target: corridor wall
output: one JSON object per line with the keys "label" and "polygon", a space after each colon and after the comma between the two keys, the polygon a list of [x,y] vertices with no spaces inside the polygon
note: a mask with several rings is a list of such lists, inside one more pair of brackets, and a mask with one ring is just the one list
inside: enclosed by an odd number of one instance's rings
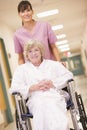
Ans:
{"label": "corridor wall", "polygon": [[85,50],[87,50],[84,45],[85,44],[82,44],[81,49],[81,53],[83,65],[85,74],[87,77],[87,51]]}
{"label": "corridor wall", "polygon": [[11,73],[9,64],[6,51],[4,44],[4,43],[3,39],[0,39],[0,97],[1,95],[0,102],[0,111],[2,114],[3,118],[3,122],[5,122],[9,123],[13,121],[13,119],[10,107],[9,99],[8,96],[9,98],[8,93],[8,89],[7,89],[9,85],[10,88],[10,85]]}
{"label": "corridor wall", "polygon": [[[0,22],[0,38],[4,40],[4,44],[7,55],[8,60],[10,68],[12,74],[13,76],[14,71],[17,66],[17,57],[14,51],[13,36],[13,32],[15,31],[14,29],[3,22],[4,23]],[[2,77],[3,77],[4,81],[3,79],[4,82],[6,91],[7,97],[11,111],[12,116],[14,117],[15,111],[14,105],[12,97],[9,93],[8,90],[10,86],[9,87],[9,82],[11,82],[11,80],[7,81],[6,78],[4,64],[1,54],[2,53],[0,48],[0,65],[2,73],[2,76],[0,78],[0,82]],[[2,111],[0,111],[0,124],[4,123],[4,116]],[[1,83],[0,87],[2,85]],[[10,54],[10,58],[9,56]],[[5,102],[6,104],[6,101]]]}

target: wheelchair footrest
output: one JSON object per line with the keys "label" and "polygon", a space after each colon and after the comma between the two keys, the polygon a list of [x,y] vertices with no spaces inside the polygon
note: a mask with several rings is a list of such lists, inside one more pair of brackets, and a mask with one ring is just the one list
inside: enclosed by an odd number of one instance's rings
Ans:
{"label": "wheelchair footrest", "polygon": [[70,108],[70,107],[73,108],[74,106],[73,102],[72,102],[70,98],[67,102],[67,110],[71,109]]}
{"label": "wheelchair footrest", "polygon": [[33,118],[33,115],[30,113],[26,114],[23,114],[21,115],[22,119],[29,118]]}

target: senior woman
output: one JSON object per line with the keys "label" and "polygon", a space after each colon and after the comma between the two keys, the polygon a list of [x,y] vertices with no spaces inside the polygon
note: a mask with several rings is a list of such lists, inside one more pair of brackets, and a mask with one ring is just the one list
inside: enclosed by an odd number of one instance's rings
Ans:
{"label": "senior woman", "polygon": [[73,76],[71,72],[65,68],[62,64],[57,61],[48,60],[44,59],[44,49],[43,44],[36,40],[31,40],[27,42],[24,48],[24,55],[26,59],[27,57],[27,61],[26,63],[19,66],[16,70],[13,76],[12,82],[10,90],[11,93],[15,91],[19,91],[23,96],[25,98],[29,97],[29,99],[26,104],[29,107],[30,111],[33,115],[33,130],[68,130],[68,123],[66,113],[66,103],[64,98],[61,94],[60,96],[60,88],[61,90],[64,86],[65,87],[67,80],[68,80],[74,77]]}

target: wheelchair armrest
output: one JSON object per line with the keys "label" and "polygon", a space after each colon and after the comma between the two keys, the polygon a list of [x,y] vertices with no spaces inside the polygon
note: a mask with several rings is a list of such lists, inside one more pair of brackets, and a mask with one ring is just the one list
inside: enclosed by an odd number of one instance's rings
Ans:
{"label": "wheelchair armrest", "polygon": [[15,92],[17,91],[13,92],[12,91],[12,95],[15,97],[15,101],[17,96],[18,97],[23,98],[20,92]]}
{"label": "wheelchair armrest", "polygon": [[21,96],[20,92],[13,92],[12,95],[20,95]]}
{"label": "wheelchair armrest", "polygon": [[70,79],[66,82],[68,83],[74,81],[74,79]]}
{"label": "wheelchair armrest", "polygon": [[22,119],[29,118],[33,118],[33,115],[30,113],[26,113],[28,114],[23,114],[21,115]]}

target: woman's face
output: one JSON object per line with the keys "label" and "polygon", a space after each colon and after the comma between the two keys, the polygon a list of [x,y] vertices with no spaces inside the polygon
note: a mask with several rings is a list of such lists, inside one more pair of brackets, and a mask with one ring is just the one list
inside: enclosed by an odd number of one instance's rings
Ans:
{"label": "woman's face", "polygon": [[34,47],[30,49],[28,53],[28,58],[31,63],[37,66],[41,64],[39,63],[43,62],[41,61],[42,59],[42,57],[40,49],[38,47]]}
{"label": "woman's face", "polygon": [[28,8],[26,10],[22,11],[19,12],[19,16],[20,16],[23,22],[24,24],[24,22],[28,22],[32,20],[33,10],[32,11],[28,5]]}

